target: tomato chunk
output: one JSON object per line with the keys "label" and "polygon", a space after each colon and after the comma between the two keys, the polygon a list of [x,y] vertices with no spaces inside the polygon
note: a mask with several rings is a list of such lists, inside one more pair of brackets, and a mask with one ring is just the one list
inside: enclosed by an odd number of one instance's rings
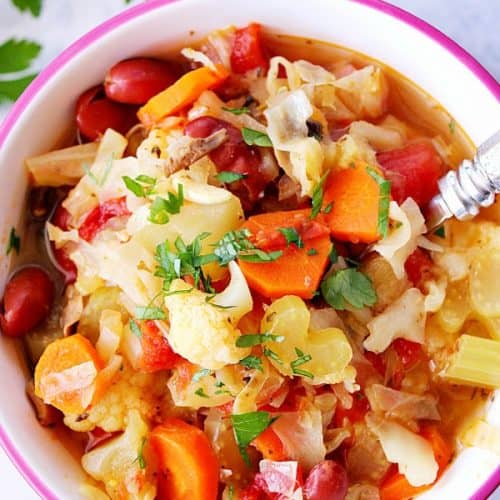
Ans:
{"label": "tomato chunk", "polygon": [[261,32],[261,26],[256,23],[251,23],[246,27],[237,30],[233,41],[230,59],[233,72],[241,74],[253,69],[260,68],[266,72],[269,65],[269,59],[262,41]]}
{"label": "tomato chunk", "polygon": [[142,335],[141,339],[141,343],[143,351],[143,355],[141,367],[145,372],[154,372],[173,368],[184,359],[173,351],[168,341],[162,334],[153,320],[148,320],[142,325],[141,330]]}
{"label": "tomato chunk", "polygon": [[336,427],[344,427],[346,418],[350,424],[363,421],[363,420],[367,412],[371,410],[368,400],[364,394],[359,391],[353,395],[353,402],[351,408],[345,408],[339,403],[336,408],[334,418]]}
{"label": "tomato chunk", "polygon": [[409,370],[419,362],[423,358],[424,354],[420,344],[415,342],[410,341],[402,338],[399,338],[393,341],[392,345],[402,363],[405,370]]}
{"label": "tomato chunk", "polygon": [[405,201],[408,197],[412,197],[419,206],[424,206],[439,192],[437,183],[443,172],[442,160],[433,146],[430,142],[421,142],[408,145],[402,148],[380,153],[377,155],[377,159],[382,167],[385,177],[391,181],[391,193],[394,200],[400,204]]}
{"label": "tomato chunk", "polygon": [[407,259],[405,263],[405,268],[408,278],[415,287],[421,287],[424,282],[429,279],[433,267],[433,263],[428,253],[420,248],[417,248]]}
{"label": "tomato chunk", "polygon": [[170,418],[153,430],[150,437],[150,445],[157,457],[160,470],[158,496],[158,500],[215,500],[217,497],[219,477],[219,466],[217,458],[208,438],[202,430],[177,418]]}
{"label": "tomato chunk", "polygon": [[86,217],[79,229],[79,236],[87,241],[91,241],[107,222],[112,218],[117,217],[130,215],[130,212],[127,207],[125,197],[120,197],[122,198],[110,199],[94,208]]}

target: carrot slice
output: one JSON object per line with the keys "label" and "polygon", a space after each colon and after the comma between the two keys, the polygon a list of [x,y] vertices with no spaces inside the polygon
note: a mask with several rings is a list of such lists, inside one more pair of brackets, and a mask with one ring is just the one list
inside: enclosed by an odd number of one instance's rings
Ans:
{"label": "carrot slice", "polygon": [[208,438],[201,429],[176,418],[168,418],[164,423],[156,427],[151,433],[149,443],[158,460],[158,464],[160,469],[158,499],[163,500],[213,500],[217,498],[219,475],[219,466],[217,458]]}
{"label": "carrot slice", "polygon": [[380,189],[377,183],[367,170],[368,164],[358,163],[352,167],[333,172],[328,178],[323,201],[325,207],[332,203],[331,211],[326,216],[333,238],[354,243],[371,243],[379,239],[378,224]]}
{"label": "carrot slice", "polygon": [[286,453],[282,442],[278,436],[272,428],[268,427],[250,443],[258,449],[261,453],[264,459],[267,459],[275,461],[284,461],[289,459]]}
{"label": "carrot slice", "polygon": [[[381,500],[407,500],[428,489],[433,485],[426,485],[418,487],[412,486],[403,474],[397,473],[389,477],[382,485],[380,489]],[[442,474],[452,458],[452,450],[449,445],[444,439],[437,429],[436,425],[429,425],[422,428],[420,435],[429,441],[433,449],[435,458],[439,466],[437,478]]]}
{"label": "carrot slice", "polygon": [[79,334],[56,340],[47,346],[35,369],[35,392],[37,396],[66,414],[82,414],[94,400],[98,393],[103,393],[99,389],[100,382],[99,373],[103,367],[103,363],[94,347],[88,339]]}
{"label": "carrot slice", "polygon": [[[239,265],[251,288],[266,297],[275,298],[291,294],[307,299],[311,298],[318,287],[322,276],[326,268],[331,247],[331,241],[326,231],[311,230],[307,222],[310,213],[310,209],[267,213],[250,217],[243,226],[251,232],[258,247],[268,249],[272,248],[283,250],[283,255],[273,262],[256,263],[240,260]],[[296,228],[304,243],[304,247],[298,248],[294,243],[287,247],[285,239],[277,241],[273,246],[269,246],[269,240],[275,241],[274,234],[278,228],[291,228]],[[309,239],[309,235],[315,236]]]}
{"label": "carrot slice", "polygon": [[174,114],[195,101],[200,95],[204,91],[215,87],[224,81],[230,74],[221,66],[217,66],[217,72],[212,71],[209,67],[201,67],[185,74],[181,77],[173,84],[158,94],[153,97],[143,106],[138,110],[138,118],[144,125],[149,126],[159,121],[165,117]]}

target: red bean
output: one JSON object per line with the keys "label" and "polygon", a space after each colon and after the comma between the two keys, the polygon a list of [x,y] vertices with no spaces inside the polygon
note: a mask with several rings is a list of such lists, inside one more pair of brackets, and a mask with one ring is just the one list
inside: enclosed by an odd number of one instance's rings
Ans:
{"label": "red bean", "polygon": [[324,460],[313,467],[310,472],[304,484],[304,492],[306,500],[343,500],[347,494],[348,484],[347,474],[344,468],[336,462],[332,460]]}
{"label": "red bean", "polygon": [[272,180],[266,174],[258,148],[249,146],[244,142],[240,130],[229,123],[212,117],[204,116],[190,122],[185,126],[185,133],[192,137],[206,137],[223,128],[227,129],[228,137],[223,144],[211,152],[209,156],[217,167],[218,171],[229,171],[245,175],[245,179],[227,185],[227,188],[239,197],[245,210],[249,210],[262,194],[267,184]]}
{"label": "red bean", "polygon": [[134,58],[119,62],[110,69],[106,76],[104,84],[106,95],[111,100],[123,103],[141,105],[145,103],[152,97],[174,83],[176,79],[176,75],[169,63],[161,60],[146,58]]}
{"label": "red bean", "polygon": [[93,141],[101,137],[108,128],[112,128],[118,132],[124,134],[137,122],[136,111],[135,107],[111,101],[104,95],[104,89],[101,84],[84,92],[78,100],[76,108],[76,118],[77,126],[82,135],[87,139]]}
{"label": "red bean", "polygon": [[45,271],[39,267],[35,266],[29,266],[22,269],[14,275],[7,285],[4,294],[3,305],[4,313],[0,317],[0,325],[5,335],[16,337],[22,336],[27,333],[43,321],[48,315],[54,299],[54,285],[51,279]]}

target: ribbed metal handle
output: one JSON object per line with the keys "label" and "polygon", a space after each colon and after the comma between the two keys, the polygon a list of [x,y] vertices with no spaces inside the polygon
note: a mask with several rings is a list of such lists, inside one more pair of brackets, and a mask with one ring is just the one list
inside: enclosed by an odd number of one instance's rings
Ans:
{"label": "ribbed metal handle", "polygon": [[440,193],[433,198],[429,205],[427,216],[427,224],[429,229],[435,227],[448,218],[454,216],[461,220],[466,220],[478,214],[480,207],[486,207],[493,204],[496,194],[500,193],[500,130],[479,147],[473,160],[464,160],[456,171],[451,171],[438,181]]}

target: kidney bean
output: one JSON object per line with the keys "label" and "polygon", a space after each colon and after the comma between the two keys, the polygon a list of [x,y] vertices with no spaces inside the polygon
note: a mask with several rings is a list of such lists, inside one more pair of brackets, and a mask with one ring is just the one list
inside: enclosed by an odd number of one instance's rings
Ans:
{"label": "kidney bean", "polygon": [[136,107],[114,102],[107,98],[104,93],[104,89],[102,85],[98,85],[87,90],[78,98],[76,109],[76,120],[77,126],[81,134],[87,139],[93,141],[101,137],[108,128],[112,128],[118,132],[124,134],[138,121],[136,115]]}
{"label": "kidney bean", "polygon": [[26,334],[40,323],[47,318],[54,298],[54,285],[51,279],[45,271],[39,267],[35,266],[24,267],[14,275],[7,285],[4,293],[3,304],[4,313],[0,317],[0,325],[5,335],[16,337]]}
{"label": "kidney bean", "polygon": [[303,491],[307,500],[343,500],[347,494],[348,484],[347,474],[344,468],[339,464],[332,460],[324,460],[313,467],[310,472],[305,482]]}
{"label": "kidney bean", "polygon": [[188,136],[199,138],[206,137],[221,129],[226,129],[228,136],[227,140],[217,148],[210,152],[209,156],[216,166],[218,171],[229,171],[246,175],[244,179],[227,185],[228,189],[240,198],[244,209],[249,211],[262,194],[267,184],[272,180],[267,176],[262,164],[262,159],[258,148],[249,146],[244,142],[240,130],[229,123],[213,117],[205,116],[196,119],[188,123],[185,128],[185,132]]}
{"label": "kidney bean", "polygon": [[123,103],[140,105],[144,104],[152,97],[174,83],[176,79],[176,75],[169,63],[165,61],[149,58],[140,57],[124,60],[114,65],[108,72],[105,79],[104,86],[106,96],[111,100]]}

